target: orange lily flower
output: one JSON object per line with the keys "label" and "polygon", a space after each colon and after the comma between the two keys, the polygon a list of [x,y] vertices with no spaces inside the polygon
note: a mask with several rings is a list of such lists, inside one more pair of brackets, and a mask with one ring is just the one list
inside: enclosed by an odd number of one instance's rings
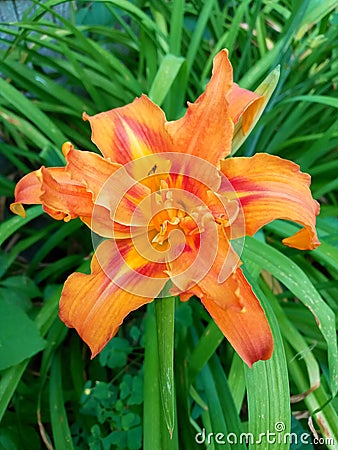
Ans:
{"label": "orange lily flower", "polygon": [[67,166],[60,168],[42,168],[27,175],[18,183],[11,208],[14,213],[25,216],[23,204],[42,204],[44,210],[55,219],[66,221],[78,217],[91,228],[96,247],[91,266],[91,274],[74,273],[65,282],[60,302],[60,318],[70,327],[74,327],[89,346],[94,357],[114,335],[127,315],[160,295],[169,278],[172,283],[172,292],[185,301],[192,295],[197,296],[240,356],[250,367],[255,361],[269,359],[273,349],[273,339],[264,311],[241,270],[239,256],[233,249],[232,241],[254,233],[266,224],[276,219],[294,220],[304,228],[282,242],[286,245],[303,250],[316,248],[319,244],[315,228],[319,205],[311,196],[309,175],[301,173],[297,164],[268,154],[257,154],[251,158],[237,157],[229,158],[235,124],[241,123],[243,135],[248,133],[262,108],[264,98],[233,83],[232,69],[227,51],[223,50],[215,57],[212,76],[204,92],[178,121],[167,122],[163,111],[144,95],[125,106],[92,116],[84,115],[84,119],[89,121],[92,129],[92,140],[104,156],[76,149],[69,142],[62,146]]}

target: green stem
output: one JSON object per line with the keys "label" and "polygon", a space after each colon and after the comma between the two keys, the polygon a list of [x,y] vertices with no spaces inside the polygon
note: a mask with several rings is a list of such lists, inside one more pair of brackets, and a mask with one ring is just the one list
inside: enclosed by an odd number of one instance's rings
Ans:
{"label": "green stem", "polygon": [[150,303],[147,308],[147,314],[145,324],[145,350],[144,373],[144,406],[143,429],[143,450],[161,449],[161,425],[160,416],[161,410],[160,393],[158,371],[159,373],[157,336],[155,313],[154,303]]}
{"label": "green stem", "polygon": [[162,408],[165,423],[171,440],[173,437],[175,422],[176,404],[174,378],[174,327],[175,301],[175,297],[160,298],[155,300],[155,310],[157,330],[158,351],[159,371],[159,379]]}
{"label": "green stem", "polygon": [[144,450],[178,450],[178,440],[176,406],[176,397],[174,381],[174,324],[175,298],[171,297],[157,299],[152,303],[148,305],[146,322],[145,343],[144,386],[144,422],[143,445]]}

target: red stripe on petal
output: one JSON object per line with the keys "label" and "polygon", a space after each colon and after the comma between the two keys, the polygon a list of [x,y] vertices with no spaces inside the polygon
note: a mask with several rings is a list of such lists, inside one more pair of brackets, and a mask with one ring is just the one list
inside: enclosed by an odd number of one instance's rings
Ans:
{"label": "red stripe on petal", "polygon": [[188,109],[185,115],[179,120],[167,123],[167,128],[173,140],[173,151],[190,154],[201,157],[212,164],[217,165],[220,159],[226,157],[230,152],[234,126],[229,111],[227,96],[231,92],[233,74],[227,51],[223,50],[218,53],[214,59],[212,76],[209,83],[206,88],[205,92],[193,103],[188,103]]}
{"label": "red stripe on petal", "polygon": [[[151,301],[162,289],[167,280],[163,273],[163,265],[155,264],[141,258],[136,252],[131,240],[119,242],[117,247],[113,241],[104,241],[98,248],[93,258],[90,275],[75,273],[68,278],[63,289],[60,304],[60,317],[68,326],[76,329],[83,340],[90,346],[93,358],[116,333],[119,327],[127,315],[132,311]],[[143,294],[138,296],[136,289]]]}
{"label": "red stripe on petal", "polygon": [[[255,234],[260,228],[276,219],[283,219],[293,221],[303,226],[306,230],[282,241],[287,245],[303,250],[316,248],[320,244],[318,240],[315,227],[316,217],[319,213],[319,204],[313,199],[309,188],[310,182],[310,176],[300,172],[299,166],[287,160],[268,154],[257,154],[252,158],[230,158],[221,162],[221,170],[232,185],[242,206],[245,219],[246,234],[251,235]],[[233,230],[236,234],[236,226]]]}
{"label": "red stripe on petal", "polygon": [[92,116],[84,115],[84,120],[89,120],[92,130],[92,140],[106,158],[111,158],[111,160],[121,164],[125,164],[130,161],[139,157],[159,152],[171,151],[171,140],[165,128],[165,116],[162,110],[147,97],[143,95],[135,100],[131,104]]}

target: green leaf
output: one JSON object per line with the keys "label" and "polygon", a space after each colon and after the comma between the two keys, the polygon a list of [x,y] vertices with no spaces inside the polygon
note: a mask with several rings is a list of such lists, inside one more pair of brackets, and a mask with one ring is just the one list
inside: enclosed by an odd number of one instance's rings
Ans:
{"label": "green leaf", "polygon": [[309,349],[308,344],[303,337],[298,331],[294,325],[287,317],[283,309],[279,304],[275,296],[267,286],[263,286],[263,290],[273,309],[279,324],[280,330],[285,340],[289,342],[290,346],[295,350],[297,355],[302,355],[301,357],[305,364],[307,369],[309,380],[309,385],[307,390],[314,390],[319,386],[320,382],[319,366],[313,354]]}
{"label": "green leaf", "polygon": [[[228,382],[218,357],[215,353],[208,363],[214,380],[216,389],[225,420],[227,432],[239,437],[243,431],[243,427],[236,409],[232,393],[229,388]],[[246,448],[244,443],[239,442],[231,445],[231,448],[235,450],[245,450]]]}
{"label": "green leaf", "polygon": [[330,13],[332,10],[337,8],[337,0],[309,0],[306,2],[307,6],[306,13],[304,14],[303,19],[296,37],[297,40],[300,40],[312,25],[319,22],[323,17]]}
{"label": "green leaf", "polygon": [[65,402],[63,394],[62,381],[61,361],[60,352],[54,356],[51,368],[49,396],[50,400],[50,406],[51,422],[55,447],[56,450],[72,450],[74,449],[71,435],[68,423],[66,411],[64,403]]}
{"label": "green leaf", "polygon": [[268,245],[258,241],[251,237],[247,237],[245,244],[243,257],[254,262],[260,267],[265,269],[278,279],[306,305],[314,315],[319,328],[326,341],[328,348],[328,357],[330,372],[330,378],[332,394],[336,395],[338,387],[338,353],[337,346],[335,317],[333,312],[323,300],[320,295],[304,272],[290,259],[277,250]]}
{"label": "green leaf", "polygon": [[[332,402],[328,397],[322,385],[320,385],[316,390],[305,397],[304,402],[310,413],[317,423],[323,436],[330,439],[331,444],[328,442],[326,447],[332,450],[336,450],[336,444],[338,441],[338,432],[337,428],[338,418],[337,411]],[[307,391],[308,383],[305,375],[301,367],[301,363],[298,359],[293,357],[292,352],[289,351],[287,342],[285,345],[286,353],[289,363],[288,368],[293,381],[297,387],[299,393],[303,393]]]}
{"label": "green leaf", "polygon": [[126,366],[128,354],[130,353],[131,349],[129,342],[125,339],[117,337],[115,337],[108,342],[108,343],[100,353],[99,356],[99,361],[102,366],[106,366],[110,368],[117,368]]}
{"label": "green leaf", "polygon": [[14,276],[6,279],[0,282],[0,301],[4,301],[11,304],[19,307],[25,311],[27,311],[32,307],[31,299],[41,296],[41,292],[33,281],[29,278],[25,276]]}
{"label": "green leaf", "polygon": [[223,334],[213,320],[209,324],[205,330],[198,343],[191,354],[189,364],[190,379],[193,381],[195,377],[205,365],[214,353],[224,339],[224,335]]}
{"label": "green leaf", "polygon": [[163,59],[153,82],[149,92],[149,97],[160,106],[163,102],[171,87],[184,61],[184,58],[178,57],[171,54],[167,54]]}
{"label": "green leaf", "polygon": [[170,27],[169,46],[170,52],[178,56],[180,53],[181,42],[183,29],[184,12],[184,8],[185,0],[173,0],[172,12],[170,22]]}
{"label": "green leaf", "polygon": [[[14,135],[14,131],[19,131],[22,138],[29,142],[33,143],[36,147],[41,148],[48,147],[51,143],[49,139],[32,124],[27,120],[11,111],[3,107],[0,113],[0,118],[5,125],[4,126],[10,130]],[[13,162],[17,161],[15,165],[23,171],[28,172],[27,166],[21,162],[13,153],[15,152],[19,154],[24,152],[19,153],[20,149],[16,147],[5,144],[2,144],[6,158]],[[29,154],[30,161],[39,160],[38,156],[27,151],[25,155]]]}
{"label": "green leaf", "polygon": [[7,254],[8,253],[3,252],[2,248],[1,250],[0,248],[0,278],[5,274],[10,264],[9,263],[9,258]]}
{"label": "green leaf", "polygon": [[0,95],[3,97],[16,108],[17,108],[43,132],[47,136],[60,148],[59,152],[61,156],[61,145],[67,140],[63,134],[57,129],[52,121],[48,117],[48,116],[41,112],[38,107],[10,84],[1,78],[0,79]]}
{"label": "green leaf", "polygon": [[[0,421],[1,421],[8,405],[23,374],[28,364],[29,360],[27,359],[15,366],[10,368],[3,372],[0,381],[0,396],[1,400],[0,405]],[[55,319],[57,315],[58,303],[61,293],[61,286],[47,286],[44,297],[47,299],[44,305],[39,312],[35,320],[36,325],[42,336],[44,336]]]}
{"label": "green leaf", "polygon": [[236,410],[239,413],[241,409],[243,402],[245,394],[246,389],[245,382],[245,377],[244,366],[245,364],[235,351],[233,357],[228,377],[228,382],[230,390],[231,391]]}
{"label": "green leaf", "polygon": [[300,96],[295,96],[291,98],[286,99],[282,102],[279,104],[294,102],[305,102],[316,103],[328,106],[331,106],[335,108],[338,108],[338,98],[328,97],[330,96],[318,95],[298,95]]}
{"label": "green leaf", "polygon": [[206,28],[207,23],[210,18],[212,14],[212,10],[215,5],[215,0],[210,0],[203,3],[199,14],[197,17],[197,22],[194,27],[193,33],[190,40],[186,58],[187,58],[187,75],[189,75],[196,57],[197,52],[200,48],[202,38]]}
{"label": "green leaf", "polygon": [[[279,436],[283,437],[284,433],[290,433],[291,414],[289,400],[290,395],[287,365],[282,338],[280,332],[277,320],[267,300],[254,279],[245,271],[245,275],[262,304],[268,319],[274,339],[274,349],[272,357],[267,361],[259,361],[254,364],[252,368],[245,367],[249,415],[249,430],[254,437],[250,446],[250,450],[259,450],[263,448],[271,450],[289,450],[289,445],[287,440],[280,440]],[[267,432],[273,433],[276,438],[273,443],[269,438]],[[278,402],[273,400],[278,398]]]}
{"label": "green leaf", "polygon": [[282,56],[288,51],[291,43],[292,42],[307,9],[307,5],[306,2],[297,2],[290,12],[291,14],[284,26],[280,38],[276,40],[274,47],[261,58],[255,64],[251,65],[249,69],[242,78],[239,83],[241,87],[250,88],[255,83],[256,83],[261,76],[281,61]]}
{"label": "green leaf", "polygon": [[2,281],[0,284],[8,289],[13,289],[21,291],[22,295],[26,295],[30,299],[37,297],[41,295],[40,289],[36,285],[31,279],[27,277],[22,275],[15,276],[9,277]]}
{"label": "green leaf", "polygon": [[[326,242],[327,237],[326,236],[323,238],[320,237],[321,245],[311,252],[311,256],[316,260],[320,262],[323,266],[329,268],[338,274],[338,249]],[[299,227],[296,225],[291,223],[287,223],[283,221],[275,221],[268,225],[266,229],[272,230],[278,235],[284,238],[290,236],[299,231]],[[330,235],[333,236],[336,234],[335,226],[334,230],[330,228]]]}
{"label": "green leaf", "polygon": [[41,351],[45,347],[45,342],[41,337],[38,331],[36,324],[23,312],[21,308],[3,301],[0,301],[0,370],[6,369],[17,364]]}
{"label": "green leaf", "polygon": [[17,216],[12,217],[0,225],[0,245],[2,245],[4,241],[17,231],[19,229],[24,226],[29,222],[43,213],[41,205],[37,205],[28,209],[26,213],[26,218],[24,218]]}
{"label": "green leaf", "polygon": [[138,426],[131,429],[127,431],[127,441],[129,450],[138,450],[141,448],[142,436],[142,427]]}
{"label": "green leaf", "polygon": [[[211,369],[210,371],[209,365],[205,365],[202,370],[199,377],[200,378],[204,388],[207,401],[208,409],[207,414],[210,421],[212,437],[211,442],[207,442],[214,444],[215,450],[220,450],[223,448],[230,450],[230,445],[228,441],[224,439],[224,436],[227,436],[228,431],[224,414],[223,412],[220,398],[216,383],[212,376]],[[222,440],[225,443],[219,444],[215,442],[215,438],[219,432],[223,434]],[[196,435],[197,439],[201,439],[203,435],[201,436]],[[206,423],[207,431],[209,435],[209,430]]]}
{"label": "green leaf", "polygon": [[2,61],[2,71],[9,77],[13,79],[25,89],[28,90],[43,99],[51,98],[58,103],[64,104],[71,108],[72,110],[80,112],[86,107],[80,97],[78,97],[67,90],[58,83],[57,83],[50,78],[37,71],[34,70],[30,67],[28,67],[19,62],[10,60]]}
{"label": "green leaf", "polygon": [[18,433],[18,428],[13,424],[1,427],[0,432],[0,450],[11,450],[26,449],[31,448],[35,450],[41,450],[40,437],[35,429],[30,426],[26,426],[23,424],[20,425],[20,433]]}

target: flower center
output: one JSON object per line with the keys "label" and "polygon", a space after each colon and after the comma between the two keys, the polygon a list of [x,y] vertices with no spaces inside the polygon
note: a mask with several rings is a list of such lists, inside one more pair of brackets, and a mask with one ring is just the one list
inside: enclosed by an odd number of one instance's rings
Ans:
{"label": "flower center", "polygon": [[237,202],[233,202],[228,198],[226,193],[220,194],[212,191],[204,182],[183,173],[172,173],[167,161],[162,162],[159,158],[153,159],[150,165],[144,166],[142,170],[146,175],[140,182],[152,192],[142,207],[144,214],[150,218],[147,225],[151,244],[159,251],[165,251],[171,245],[168,239],[171,233],[176,230],[180,232],[181,238],[176,233],[177,239],[196,246],[200,236],[208,227],[208,223],[213,222],[228,235],[228,230],[236,218],[239,210]]}
{"label": "flower center", "polygon": [[203,232],[207,221],[213,220],[212,215],[207,206],[201,202],[201,200],[189,192],[181,189],[173,188],[169,188],[167,181],[161,180],[160,185],[160,189],[156,194],[156,200],[153,209],[154,214],[151,221],[151,225],[156,229],[157,233],[152,240],[152,243],[156,243],[161,245],[166,242],[171,232],[176,229],[184,233],[185,236],[192,236]]}

